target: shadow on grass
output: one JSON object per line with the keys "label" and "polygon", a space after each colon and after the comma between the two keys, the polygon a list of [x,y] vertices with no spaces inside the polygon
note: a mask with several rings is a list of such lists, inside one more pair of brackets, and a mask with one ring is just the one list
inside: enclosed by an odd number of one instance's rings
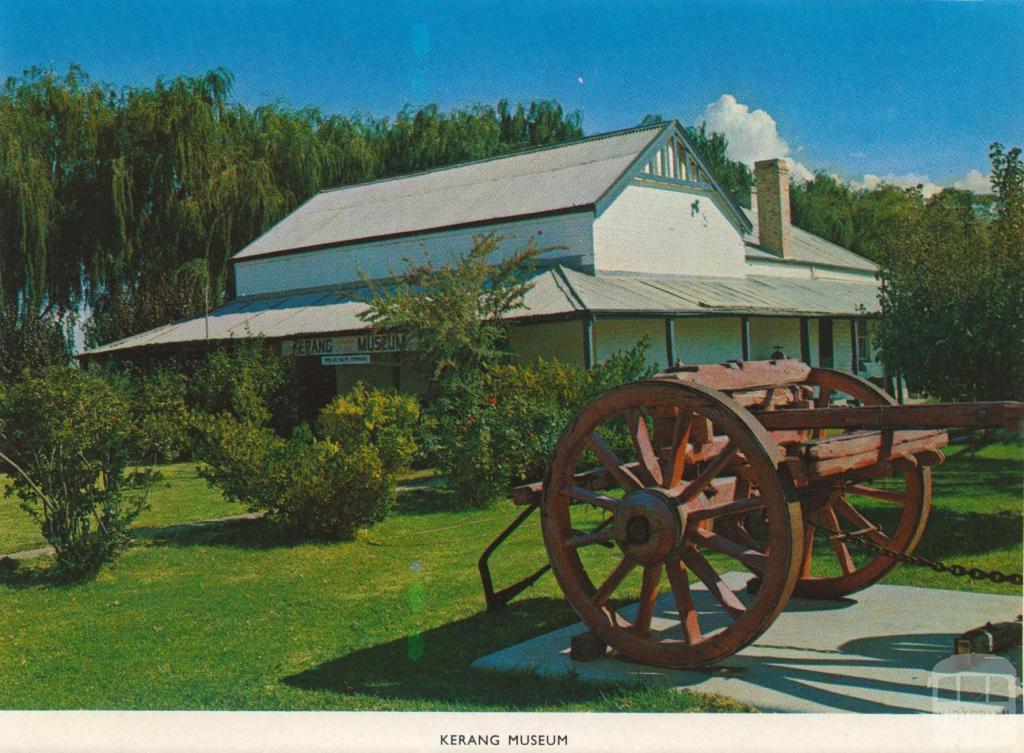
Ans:
{"label": "shadow on grass", "polygon": [[[958,511],[940,507],[933,507],[922,538],[914,553],[933,559],[964,559],[1000,550],[1019,548],[1024,534],[1024,520],[1019,512],[1000,510],[987,513]],[[892,509],[861,508],[874,523],[881,525],[882,529],[890,532],[895,529],[898,516]],[[829,560],[834,558],[831,545],[823,536],[815,540],[814,557]],[[853,550],[858,553],[863,552],[854,545]],[[966,560],[959,564],[971,565]]]}
{"label": "shadow on grass", "polygon": [[945,508],[933,508],[923,536],[915,553],[935,558],[983,554],[996,550],[1020,547],[1024,528],[1024,522],[1020,513],[1004,510],[987,513],[971,512],[959,512]]}
{"label": "shadow on grass", "polygon": [[933,492],[936,497],[948,497],[975,496],[987,492],[1004,493],[1018,499],[1022,491],[1021,463],[1010,459],[980,457],[967,452],[961,452],[949,458],[933,472]]}
{"label": "shadow on grass", "polygon": [[292,547],[319,541],[294,529],[286,527],[263,518],[234,520],[194,526],[170,526],[165,529],[150,529],[144,537],[151,545],[188,547],[197,546],[219,546],[246,549],[263,549]]}
{"label": "shadow on grass", "polygon": [[469,509],[458,502],[453,491],[439,483],[431,487],[411,489],[399,492],[395,503],[392,509],[392,513],[403,514],[419,514],[453,512],[463,511]]}
{"label": "shadow on grass", "polygon": [[93,582],[99,570],[85,572],[74,575],[58,572],[52,554],[21,560],[17,560],[7,557],[0,557],[0,586],[15,590],[42,587],[64,589],[70,589]]}
{"label": "shadow on grass", "polygon": [[72,585],[58,579],[53,568],[36,565],[23,566],[22,561],[4,557],[0,559],[0,586],[12,589],[26,589],[46,586],[47,587]]}
{"label": "shadow on grass", "polygon": [[[309,670],[283,678],[282,682],[294,688],[310,691],[369,695],[385,701],[415,701],[433,708],[466,706],[517,709],[545,707],[563,707],[568,704],[601,701],[615,705],[614,697],[623,693],[621,686],[585,682],[575,677],[548,678],[526,673],[498,673],[470,668],[473,661],[500,649],[574,622],[576,617],[565,601],[558,599],[530,598],[515,602],[501,613],[481,613],[428,631],[357,651],[324,663]],[[688,699],[680,698],[679,708],[685,708]]]}

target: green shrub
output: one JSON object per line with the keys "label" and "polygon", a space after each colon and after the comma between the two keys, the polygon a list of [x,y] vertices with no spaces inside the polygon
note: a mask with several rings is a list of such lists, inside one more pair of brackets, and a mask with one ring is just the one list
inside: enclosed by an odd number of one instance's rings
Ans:
{"label": "green shrub", "polygon": [[[541,479],[555,443],[574,415],[593,397],[614,387],[649,376],[652,372],[644,357],[650,343],[642,340],[637,346],[613,356],[607,361],[588,371],[557,361],[540,359],[527,366],[507,365],[493,367],[484,373],[480,388],[475,393],[469,385],[459,399],[433,405],[429,452],[451,483],[458,499],[464,505],[481,506],[507,495],[509,485]],[[624,424],[621,430],[606,437],[612,447],[625,449],[629,442]]]}
{"label": "green shrub", "polygon": [[137,460],[152,463],[169,463],[190,454],[192,441],[190,415],[186,402],[188,379],[182,374],[167,370],[160,370],[147,375],[137,375],[129,383],[129,394],[133,421],[137,436],[138,448]]}
{"label": "green shrub", "polygon": [[372,445],[378,452],[385,471],[390,474],[395,474],[409,467],[417,453],[416,433],[420,415],[419,403],[414,397],[367,388],[360,382],[349,393],[337,397],[322,409],[319,418],[319,430],[323,437],[347,449],[364,445]]}
{"label": "green shrub", "polygon": [[198,471],[210,484],[219,488],[227,499],[243,504],[253,511],[268,510],[276,496],[272,494],[271,465],[282,454],[286,441],[268,429],[237,418],[226,412],[215,416],[196,414],[195,423],[200,438],[196,446],[197,459],[202,461]]}
{"label": "green shrub", "polygon": [[353,537],[358,529],[383,520],[395,498],[395,475],[387,473],[374,445],[354,443],[345,447],[331,440],[315,438],[309,430],[297,431],[287,440],[278,437],[273,431],[225,414],[198,419],[204,439],[200,444],[200,455],[205,464],[199,472],[229,499],[244,504],[252,511],[264,511],[272,521],[291,527],[308,536],[333,539]]}
{"label": "green shrub", "polygon": [[226,413],[258,425],[266,425],[283,410],[284,396],[282,392],[289,380],[287,360],[281,357],[271,345],[258,338],[252,338],[238,342],[228,348],[220,348],[209,353],[198,365],[189,381],[188,400],[190,407],[209,415]]}
{"label": "green shrub", "polygon": [[145,374],[129,363],[111,364],[104,369],[95,369],[90,372],[101,378],[129,401],[135,447],[132,460],[140,464],[170,463],[190,455],[193,441],[192,414],[187,405],[188,377],[167,367]]}
{"label": "green shrub", "polygon": [[14,487],[24,509],[39,523],[43,536],[56,550],[56,572],[65,580],[87,577],[95,573],[103,563],[112,560],[129,539],[129,526],[144,507],[144,496],[126,493],[125,467],[132,459],[136,444],[129,402],[101,378],[71,368],[53,367],[8,388],[0,400],[0,447],[12,472]]}
{"label": "green shrub", "polygon": [[294,441],[287,442],[284,459],[275,468],[283,482],[279,517],[285,522],[313,536],[331,538],[352,538],[358,529],[383,521],[395,499],[395,476],[387,473],[375,448],[367,444],[344,448],[328,440]]}

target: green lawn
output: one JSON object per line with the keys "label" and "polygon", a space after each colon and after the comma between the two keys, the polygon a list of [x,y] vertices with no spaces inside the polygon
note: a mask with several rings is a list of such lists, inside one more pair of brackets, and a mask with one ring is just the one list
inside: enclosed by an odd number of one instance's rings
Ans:
{"label": "green lawn", "polygon": [[[224,517],[246,512],[239,505],[226,502],[217,490],[210,488],[206,482],[197,475],[194,464],[180,463],[158,467],[162,478],[149,487],[149,508],[142,513],[135,525],[141,528],[163,527],[172,524]],[[0,555],[46,545],[34,522],[20,507],[14,495],[4,498],[2,492],[9,486],[9,480],[0,475]]]}
{"label": "green lawn", "polygon": [[[475,658],[575,620],[549,575],[500,614],[485,614],[476,568],[478,553],[514,514],[510,503],[487,511],[446,512],[440,493],[403,493],[400,507],[387,521],[347,543],[296,543],[279,540],[262,520],[144,538],[89,584],[59,588],[45,583],[45,559],[0,574],[0,708],[531,710],[709,711],[742,709],[725,699],[655,688],[619,689],[576,681],[490,674],[469,669]],[[948,462],[936,470],[936,510],[920,551],[926,555],[1021,572],[1021,444],[990,445],[972,458],[955,448]],[[242,512],[210,491],[189,465],[163,468],[169,486],[154,490],[151,509],[139,524],[149,526]],[[504,583],[515,573],[526,573],[545,560],[537,526],[533,520],[504,547],[496,578]],[[32,542],[32,533],[13,501],[0,501],[1,552]],[[887,582],[977,590],[975,582],[902,567]],[[1020,594],[1020,588],[990,584],[984,590]]]}

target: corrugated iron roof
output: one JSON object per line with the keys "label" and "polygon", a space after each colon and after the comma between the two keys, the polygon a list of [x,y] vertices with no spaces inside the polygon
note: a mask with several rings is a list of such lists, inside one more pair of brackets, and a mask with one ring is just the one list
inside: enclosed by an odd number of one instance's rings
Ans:
{"label": "corrugated iron roof", "polygon": [[[825,239],[799,228],[794,225],[792,229],[792,259],[803,263],[834,266],[872,272],[878,271],[877,265],[865,258]],[[760,247],[756,201],[753,209],[742,208],[753,225],[753,231],[745,239],[748,245],[747,255],[751,258],[773,261],[781,261],[779,256]]]}
{"label": "corrugated iron roof", "polygon": [[176,322],[86,351],[85,355],[101,354],[120,350],[201,343],[207,340],[219,341],[258,336],[273,338],[289,337],[301,334],[316,334],[366,329],[366,325],[357,316],[368,308],[366,303],[353,299],[351,291],[315,292],[233,300],[203,316]]}
{"label": "corrugated iron roof", "polygon": [[642,275],[613,275],[592,276],[569,269],[559,269],[585,310],[598,313],[667,313],[684,314],[731,313],[845,316],[879,313],[878,286],[872,280],[861,283],[824,279],[801,279],[763,276],[731,277],[662,276]]}
{"label": "corrugated iron roof", "polygon": [[[706,314],[799,315],[847,316],[878,313],[877,284],[818,279],[805,280],[776,277],[720,278],[680,276],[592,276],[562,266],[537,272],[523,306],[509,317],[523,320],[587,312],[606,315],[622,314],[681,315]],[[236,299],[203,316],[163,326],[86,352],[89,356],[121,350],[183,345],[256,336],[282,338],[367,330],[367,326],[358,316],[368,308],[366,290],[334,290]]]}
{"label": "corrugated iron roof", "polygon": [[233,257],[238,260],[297,249],[324,246],[520,216],[591,206],[631,164],[638,154],[670,124],[660,124],[593,136],[577,141],[381,180],[323,191],[317,194]]}

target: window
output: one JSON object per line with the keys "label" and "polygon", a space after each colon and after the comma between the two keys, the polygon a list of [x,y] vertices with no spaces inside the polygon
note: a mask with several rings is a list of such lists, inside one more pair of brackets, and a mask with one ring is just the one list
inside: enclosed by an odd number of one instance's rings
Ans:
{"label": "window", "polygon": [[857,359],[861,362],[871,362],[872,356],[870,345],[871,340],[868,321],[861,320],[856,322]]}

